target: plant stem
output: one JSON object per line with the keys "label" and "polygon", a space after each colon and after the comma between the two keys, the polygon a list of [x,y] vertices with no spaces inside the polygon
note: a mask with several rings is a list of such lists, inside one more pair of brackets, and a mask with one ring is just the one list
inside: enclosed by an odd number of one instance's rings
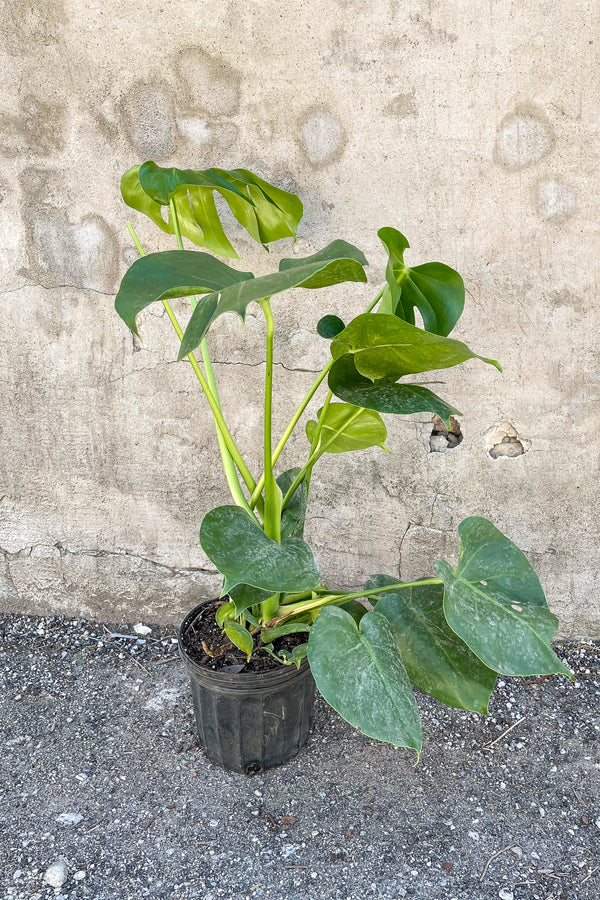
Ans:
{"label": "plant stem", "polygon": [[266,358],[265,381],[264,416],[264,466],[265,502],[264,529],[268,536],[280,542],[281,538],[281,494],[273,474],[272,451],[271,443],[272,423],[272,394],[274,321],[268,298],[259,302],[266,319]]}
{"label": "plant stem", "polygon": [[[305,600],[292,604],[280,605],[277,618],[269,623],[272,628],[274,620],[278,623],[291,616],[326,605],[345,603],[355,599],[366,598],[393,591],[425,585],[442,584],[442,579],[430,578],[408,583],[398,583],[384,586],[374,589],[346,593],[328,591],[326,595],[309,600]],[[314,588],[313,593],[320,593],[320,588]]]}
{"label": "plant stem", "polygon": [[[214,395],[193,353],[189,353],[188,358],[206,396],[214,416],[219,444],[223,443],[223,448],[229,459],[235,462],[250,492],[254,489],[255,483],[242,458],[224,420],[218,400]],[[227,470],[224,458],[224,470],[232,496],[236,504],[242,507],[254,517],[251,509],[242,491],[234,469]],[[180,341],[183,336],[183,331],[168,301],[163,298],[162,303]],[[128,229],[140,255],[145,256],[144,251],[131,223],[127,222]]]}

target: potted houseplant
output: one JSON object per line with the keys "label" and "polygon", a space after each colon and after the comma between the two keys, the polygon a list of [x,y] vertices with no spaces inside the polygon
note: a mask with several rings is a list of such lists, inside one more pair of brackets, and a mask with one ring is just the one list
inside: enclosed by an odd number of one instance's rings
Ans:
{"label": "potted houseplant", "polygon": [[[539,581],[523,552],[486,519],[470,516],[458,528],[462,548],[457,568],[440,559],[432,576],[408,584],[381,573],[354,591],[331,589],[323,580],[303,532],[311,472],[323,455],[385,446],[386,430],[381,414],[431,413],[448,423],[458,409],[409,376],[451,367],[473,358],[501,368],[449,336],[465,305],[461,275],[437,261],[411,268],[403,261],[408,242],[396,228],[383,228],[378,232],[388,256],[386,282],[365,311],[347,323],[327,314],[317,323],[318,334],[330,341],[331,357],[300,403],[276,444],[271,425],[274,331],[272,301],[298,287],[314,290],[343,282],[365,282],[366,259],[359,249],[338,239],[310,257],[282,259],[276,272],[260,277],[228,265],[217,257],[236,257],[214,200],[220,194],[239,223],[262,245],[295,234],[303,211],[299,198],[245,171],[164,169],[149,161],[125,172],[121,186],[124,201],[176,237],[178,249],[145,255],[132,227],[127,223],[140,255],[125,274],[116,299],[116,310],[132,332],[137,333],[136,317],[148,304],[161,301],[180,341],[179,359],[190,362],[214,416],[220,452],[232,502],[207,512],[200,527],[200,545],[225,579],[220,600],[202,603],[184,620],[179,644],[191,675],[200,739],[210,758],[227,768],[248,772],[280,763],[297,753],[308,734],[314,680],[325,699],[346,719],[374,738],[421,752],[421,723],[412,685],[451,706],[485,713],[498,674],[522,676],[569,672],[550,647],[558,620],[549,610]],[[243,320],[251,302],[258,305],[265,319],[264,466],[258,478],[252,474],[225,422],[206,338],[225,312],[234,312]],[[304,423],[307,451],[297,467],[276,473],[279,456],[318,389],[325,395],[316,418]],[[178,321],[169,300],[190,296],[193,310],[185,329]],[[206,250],[184,249],[183,237]],[[415,309],[420,313],[424,327],[415,325]]]}

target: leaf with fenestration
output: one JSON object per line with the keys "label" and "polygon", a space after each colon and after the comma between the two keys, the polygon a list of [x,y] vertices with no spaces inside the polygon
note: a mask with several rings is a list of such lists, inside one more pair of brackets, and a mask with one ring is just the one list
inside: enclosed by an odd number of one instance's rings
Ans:
{"label": "leaf with fenestration", "polygon": [[[376,445],[389,452],[385,444],[387,433],[386,427],[378,413],[369,409],[365,409],[346,403],[330,403],[325,413],[319,440],[318,448],[322,448],[329,453],[340,453],[365,449]],[[316,420],[311,420],[306,423],[306,432],[308,439],[312,443],[317,425]],[[322,409],[317,413],[321,417]]]}
{"label": "leaf with fenestration", "polygon": [[332,339],[344,329],[345,324],[341,318],[335,315],[329,314],[322,317],[317,324],[317,333],[322,337],[328,339]]}
{"label": "leaf with fenestration", "polygon": [[155,301],[187,296],[205,294],[209,295],[199,299],[196,310],[200,314],[216,308],[219,291],[233,284],[253,279],[252,273],[237,271],[209,254],[198,251],[174,250],[150,254],[135,261],[123,277],[115,302],[115,310],[131,331],[137,334],[135,319],[139,312]]}
{"label": "leaf with fenestration", "polygon": [[367,282],[363,267],[366,261],[361,251],[344,241],[335,241],[311,257],[280,261],[280,271],[247,281],[241,281],[222,290],[216,308],[208,316],[205,310],[195,309],[184,334],[179,355],[180,360],[191,352],[199,345],[214,321],[225,313],[234,312],[245,322],[247,306],[252,302],[257,302],[288,290],[299,287],[314,289],[345,282]]}
{"label": "leaf with fenestration", "polygon": [[310,667],[318,688],[327,702],[349,723],[360,728],[365,735],[400,746],[411,748],[420,753],[422,742],[421,722],[415,699],[391,625],[386,618],[375,611],[365,614],[358,625],[348,612],[332,606],[325,606],[320,611],[310,633],[308,655]]}
{"label": "leaf with fenestration", "polygon": [[347,402],[383,413],[407,415],[424,412],[430,412],[439,416],[444,422],[448,423],[451,415],[462,415],[459,411],[427,388],[420,385],[397,383],[393,383],[385,379],[374,382],[359,373],[356,368],[353,355],[346,354],[335,361],[329,373],[328,382],[330,390],[338,397]]}
{"label": "leaf with fenestration", "polygon": [[[448,626],[443,613],[443,585],[436,584],[412,587],[381,594],[379,600],[370,599],[378,612],[386,617],[391,624],[410,680],[417,688],[447,705],[480,713],[486,713],[497,674],[486,666]],[[397,583],[398,579],[383,575],[374,575],[365,585],[365,591]]]}
{"label": "leaf with fenestration", "polygon": [[246,169],[224,170],[215,168],[204,170],[182,170],[174,168],[162,168],[150,161],[131,168],[122,178],[122,195],[127,204],[147,215],[166,232],[174,233],[173,225],[162,218],[161,207],[168,205],[170,199],[174,200],[182,234],[198,245],[203,246],[220,255],[236,257],[236,253],[225,234],[214,199],[214,192],[219,193],[227,202],[233,214],[253,238],[264,245],[288,236],[295,236],[304,209],[298,197],[267,182]]}
{"label": "leaf with fenestration", "polygon": [[[307,507],[308,493],[305,480],[303,480],[296,489],[281,514],[281,540],[294,536],[302,538]],[[275,478],[284,498],[300,471],[297,466],[282,473]]]}
{"label": "leaf with fenestration", "polygon": [[378,234],[388,252],[386,275],[387,284],[380,311],[390,313],[411,324],[415,324],[414,308],[418,309],[421,314],[426,331],[446,336],[451,332],[463,311],[465,296],[464,282],[459,273],[443,263],[434,262],[411,268],[404,263],[404,251],[410,247],[405,237],[393,227],[379,229]]}
{"label": "leaf with fenestration", "polygon": [[457,528],[461,541],[461,551],[456,571],[444,560],[437,560],[435,570],[444,583],[444,614],[449,625],[488,667],[504,675],[539,675],[557,673],[572,674],[551,649],[550,643],[559,622],[549,609],[538,578],[524,553],[487,520],[480,517],[469,517]]}
{"label": "leaf with fenestration", "polygon": [[316,587],[320,579],[319,572],[311,549],[301,538],[293,537],[282,540],[281,544],[267,536],[253,518],[239,506],[223,506],[212,510],[205,516],[200,529],[200,542],[204,551],[224,577],[223,595],[239,584],[251,585],[273,594],[277,592],[298,593]]}
{"label": "leaf with fenestration", "polygon": [[347,354],[352,355],[358,372],[372,381],[383,378],[395,381],[405,375],[451,367],[474,358],[493,365],[501,371],[501,367],[496,361],[482,357],[472,351],[463,343],[454,339],[430,333],[407,323],[390,314],[361,314],[349,323],[346,327],[331,343],[332,355],[336,360]]}

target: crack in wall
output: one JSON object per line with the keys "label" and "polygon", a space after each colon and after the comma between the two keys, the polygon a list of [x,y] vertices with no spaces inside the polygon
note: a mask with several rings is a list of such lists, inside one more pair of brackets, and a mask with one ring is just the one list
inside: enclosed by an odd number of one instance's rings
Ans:
{"label": "crack in wall", "polygon": [[49,286],[34,282],[27,282],[17,288],[6,290],[0,290],[0,295],[18,293],[29,288],[40,288],[47,292],[63,289],[70,289],[78,291],[95,293],[104,296],[114,298],[116,293],[103,291],[95,288],[71,284],[61,284]]}

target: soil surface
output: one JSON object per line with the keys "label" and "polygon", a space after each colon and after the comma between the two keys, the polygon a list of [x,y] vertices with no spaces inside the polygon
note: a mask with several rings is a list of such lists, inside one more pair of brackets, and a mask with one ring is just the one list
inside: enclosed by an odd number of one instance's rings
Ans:
{"label": "soil surface", "polygon": [[600,895],[600,645],[585,641],[557,648],[578,677],[574,684],[564,677],[530,680],[500,678],[487,718],[449,709],[419,694],[425,737],[421,763],[414,768],[414,754],[366,739],[319,700],[308,746],[287,766],[250,778],[221,771],[206,760],[196,744],[189,684],[178,655],[174,629],[157,628],[140,637],[129,627],[60,619],[9,616],[0,623],[0,895],[1,900],[138,900],[144,898],[222,900],[363,900],[405,897],[428,900],[596,900]]}
{"label": "soil surface", "polygon": [[[282,664],[255,642],[255,650],[249,662],[245,653],[232,644],[215,621],[215,613],[223,601],[216,601],[201,609],[196,617],[189,625],[182,637],[182,641],[186,651],[193,661],[207,668],[227,674],[258,674],[279,668]],[[273,643],[273,650],[280,655],[283,651],[289,656],[295,647],[306,642],[308,635],[304,632],[278,638]]]}

